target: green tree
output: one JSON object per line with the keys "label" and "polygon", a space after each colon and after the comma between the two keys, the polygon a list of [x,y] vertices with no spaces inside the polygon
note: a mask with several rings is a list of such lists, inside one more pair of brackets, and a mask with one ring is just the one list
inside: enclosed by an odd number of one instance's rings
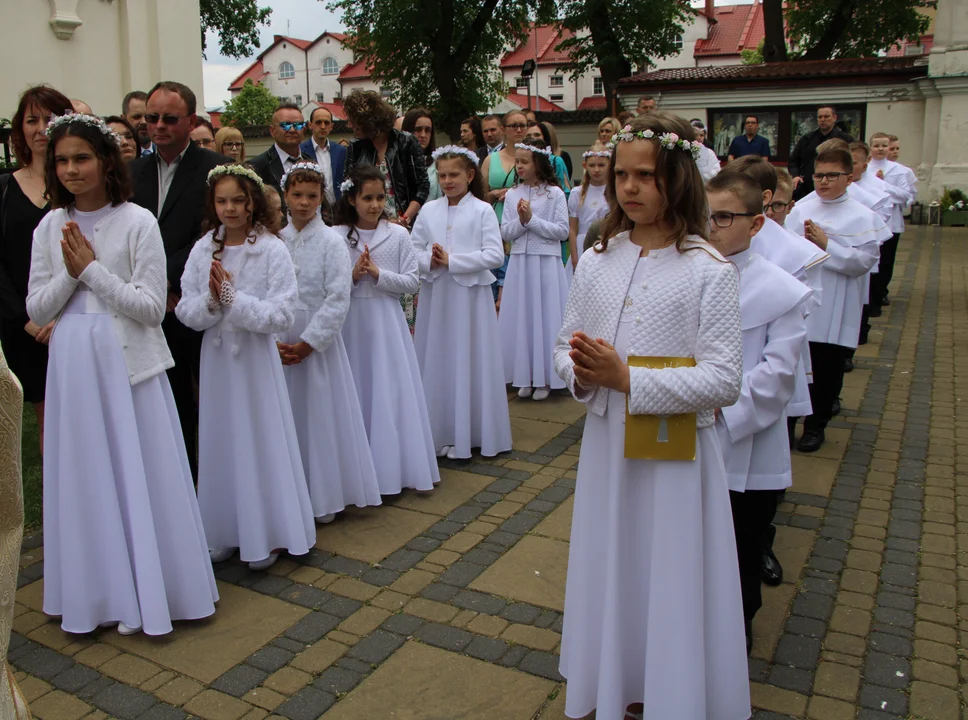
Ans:
{"label": "green tree", "polygon": [[765,40],[761,40],[755,49],[743,49],[741,52],[742,62],[747,65],[760,64],[764,63],[764,50]]}
{"label": "green tree", "polygon": [[[787,36],[791,42],[793,59],[818,60],[842,57],[859,57],[874,56],[902,40],[917,40],[927,29],[931,20],[919,10],[937,7],[937,0],[881,0],[877,2],[862,0],[787,0],[784,8],[784,0],[764,0],[764,16],[785,17]],[[770,53],[770,48],[785,48],[782,23],[766,21],[765,25],[766,35],[766,51],[764,55],[767,62],[787,59],[784,52]]]}
{"label": "green tree", "polygon": [[677,37],[682,33],[684,23],[691,22],[695,12],[685,3],[675,0],[560,0],[559,7],[563,27],[576,33],[573,37],[560,43],[556,49],[570,53],[571,61],[562,68],[575,78],[589,71],[600,70],[603,81],[607,107],[611,107],[618,81],[633,74],[634,66],[648,67],[651,59],[663,58],[678,52]]}
{"label": "green tree", "polygon": [[260,46],[258,29],[260,25],[267,25],[272,11],[270,7],[258,7],[257,0],[200,0],[202,42],[203,54],[206,47],[206,31],[211,30],[218,34],[220,53],[228,57],[241,58],[250,56]]}
{"label": "green tree", "polygon": [[496,62],[506,49],[526,36],[529,21],[536,15],[541,21],[553,16],[553,0],[482,0],[428,0],[417,9],[410,0],[327,0],[327,7],[341,14],[349,35],[347,42],[358,56],[371,59],[374,77],[379,78],[390,91],[392,101],[405,108],[421,104],[433,109],[437,126],[453,138],[458,137],[460,121],[471,114],[484,111],[505,96],[506,88]]}
{"label": "green tree", "polygon": [[221,117],[221,124],[236,127],[243,127],[269,124],[273,113],[279,102],[277,98],[265,87],[260,84],[254,84],[251,79],[247,79],[239,94],[227,103]]}

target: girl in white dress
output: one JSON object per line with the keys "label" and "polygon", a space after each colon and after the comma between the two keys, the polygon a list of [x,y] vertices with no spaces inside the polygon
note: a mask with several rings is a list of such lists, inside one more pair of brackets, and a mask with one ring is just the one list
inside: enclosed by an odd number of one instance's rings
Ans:
{"label": "girl in white dress", "polygon": [[316,163],[297,163],[281,181],[290,218],[281,235],[292,257],[299,289],[293,326],[278,345],[285,371],[302,460],[317,523],[329,523],[348,505],[362,507],[381,504],[381,497],[350,365],[340,332],[350,306],[351,262],[343,238],[324,224],[320,216],[324,178],[322,170]]}
{"label": "girl in white dress", "polygon": [[501,228],[504,240],[512,244],[511,255],[504,286],[499,324],[506,382],[519,388],[518,397],[540,401],[548,397],[551,389],[563,389],[565,385],[555,372],[553,353],[568,293],[568,285],[561,259],[561,243],[568,239],[569,228],[567,202],[564,193],[559,186],[550,160],[551,154],[542,140],[531,140],[516,145],[515,165],[520,184],[507,192]]}
{"label": "girl in white dress", "polygon": [[[751,713],[739,576],[726,476],[713,413],[737,401],[742,381],[742,341],[736,269],[706,241],[708,216],[702,180],[694,159],[691,127],[680,118],[655,110],[633,119],[630,130],[615,134],[608,183],[616,205],[603,224],[602,241],[582,257],[575,275],[555,353],[556,368],[576,398],[588,406],[578,470],[567,577],[560,671],[568,680],[566,715],[578,719],[597,709],[598,720],[621,720],[624,716],[686,720],[745,720]],[[627,459],[625,449],[626,410],[633,415],[663,416],[696,413],[694,460]],[[629,367],[632,356],[693,358],[695,367]]]}
{"label": "girl in white dress", "polygon": [[287,332],[292,324],[298,286],[289,252],[279,238],[266,230],[270,216],[261,180],[251,169],[238,165],[219,166],[210,172],[207,208],[210,230],[192,248],[182,279],[182,298],[176,308],[177,318],[188,327],[203,332],[199,390],[199,503],[213,562],[226,561],[238,547],[240,558],[256,571],[270,567],[277,559],[281,548],[293,555],[306,554],[315,542],[315,527],[286,382],[273,335]]}
{"label": "girl in white dress", "polygon": [[453,145],[436,149],[433,156],[444,197],[424,205],[411,234],[422,278],[421,299],[414,340],[437,454],[452,459],[471,458],[471,447],[480,447],[482,455],[489,457],[512,449],[511,430],[495,308],[490,287],[495,278],[491,271],[502,266],[504,257],[500,228],[492,207],[483,201],[484,187],[476,153]]}
{"label": "girl in white dress", "polygon": [[336,229],[346,241],[353,267],[350,308],[342,332],[357,389],[381,494],[397,495],[406,487],[429,492],[439,480],[433,440],[421,378],[412,340],[399,301],[400,294],[417,292],[419,285],[417,260],[409,234],[402,226],[387,222],[385,176],[374,166],[362,165],[353,168],[341,188],[342,195],[336,209]]}
{"label": "girl in white dress", "polygon": [[47,380],[46,449],[44,457],[45,613],[60,617],[63,631],[83,634],[105,625],[117,625],[119,633],[161,635],[172,631],[172,621],[212,616],[217,593],[179,421],[165,370],[174,364],[160,326],[167,305],[166,258],[158,225],[151,213],[126,201],[131,192],[117,137],[99,118],[69,113],[50,123],[45,177],[53,208],[34,232],[27,310],[32,321],[42,326],[57,320],[51,343]]}
{"label": "girl in white dress", "polygon": [[589,227],[592,223],[605,217],[610,209],[605,195],[607,174],[611,150],[597,142],[583,154],[583,162],[584,174],[580,190],[570,194],[568,199],[570,263],[565,267],[569,286],[579,259]]}

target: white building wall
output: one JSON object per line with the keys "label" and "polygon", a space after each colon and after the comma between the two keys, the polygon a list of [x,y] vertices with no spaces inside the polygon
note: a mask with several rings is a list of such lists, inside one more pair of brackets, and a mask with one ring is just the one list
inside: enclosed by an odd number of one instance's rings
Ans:
{"label": "white building wall", "polygon": [[[340,93],[339,72],[347,65],[354,61],[353,52],[333,37],[325,37],[308,50],[308,58],[310,82],[310,96],[306,102],[313,102],[317,100],[317,94],[322,95],[322,101],[329,103]],[[323,74],[323,63],[326,58],[331,58],[336,61],[336,74]]]}
{"label": "white building wall", "polygon": [[[306,67],[306,53],[300,48],[284,40],[268,51],[263,59],[264,68],[268,75],[263,81],[263,85],[267,87],[273,95],[289,99],[299,105],[308,102],[307,97],[311,90],[307,85],[309,78]],[[295,71],[295,76],[290,79],[283,79],[280,75],[282,65],[286,62],[291,63]]]}
{"label": "white building wall", "polygon": [[[160,80],[179,81],[193,88],[201,104],[203,87],[199,6],[198,0],[114,0],[110,2],[94,2],[90,0],[9,0],[4,3],[5,37],[0,49],[0,65],[9,71],[0,73],[0,116],[11,117],[21,94],[29,86],[44,83],[51,85],[70,97],[86,101],[98,115],[120,113],[123,96],[131,90],[148,90]],[[51,26],[52,8],[59,9],[62,21]]]}

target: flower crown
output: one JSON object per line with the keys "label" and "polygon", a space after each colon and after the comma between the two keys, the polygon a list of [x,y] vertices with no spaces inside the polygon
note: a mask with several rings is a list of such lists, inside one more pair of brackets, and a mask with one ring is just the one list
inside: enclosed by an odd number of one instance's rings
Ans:
{"label": "flower crown", "polygon": [[317,163],[308,161],[302,161],[295,164],[281,177],[280,187],[285,191],[288,179],[290,175],[297,171],[307,171],[315,173],[323,177],[323,172],[321,168]]}
{"label": "flower crown", "polygon": [[79,123],[87,125],[98,130],[120,147],[123,141],[120,135],[109,128],[105,122],[100,118],[92,115],[77,113],[65,113],[64,115],[52,117],[47,126],[46,130],[46,134],[49,138],[54,129],[62,125],[73,123]]}
{"label": "flower crown", "polygon": [[637,139],[657,139],[662,148],[670,150],[678,148],[691,154],[694,159],[700,158],[702,145],[697,142],[692,142],[682,139],[675,133],[663,133],[657,136],[650,128],[643,131],[633,132],[630,125],[626,125],[621,132],[615,134],[609,143],[609,148],[614,150],[619,142],[631,142]]}
{"label": "flower crown", "polygon": [[609,158],[613,155],[611,150],[594,151],[590,150],[583,153],[582,158],[586,159],[590,157],[598,157]]}
{"label": "flower crown", "polygon": [[352,179],[346,179],[339,186],[341,194],[344,194],[350,191],[354,186]]}
{"label": "flower crown", "polygon": [[516,149],[521,149],[530,151],[535,153],[539,153],[544,155],[550,160],[552,156],[552,151],[548,148],[539,148],[529,144],[523,143],[516,143],[515,146]]}
{"label": "flower crown", "polygon": [[234,164],[218,165],[208,173],[207,180],[208,185],[211,186],[215,181],[221,177],[229,175],[240,176],[246,177],[256,183],[259,188],[264,191],[264,183],[258,174],[250,168],[242,165]]}
{"label": "flower crown", "polygon": [[455,145],[445,145],[435,150],[431,155],[433,162],[443,155],[463,155],[469,159],[476,168],[479,164],[479,158],[475,153],[464,147]]}

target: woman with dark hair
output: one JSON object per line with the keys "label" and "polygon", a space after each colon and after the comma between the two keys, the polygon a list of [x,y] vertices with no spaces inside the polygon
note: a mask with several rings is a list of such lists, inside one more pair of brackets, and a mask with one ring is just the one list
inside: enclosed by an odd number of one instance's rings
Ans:
{"label": "woman with dark hair", "polygon": [[469,117],[462,121],[460,128],[460,133],[461,143],[465,148],[475,152],[482,163],[488,155],[487,145],[483,135],[482,120],[475,115]]}
{"label": "woman with dark hair", "polygon": [[567,200],[571,189],[570,174],[563,158],[553,152],[555,144],[550,123],[543,122],[530,125],[525,136],[528,141],[537,140],[543,142],[545,147],[552,151],[550,160],[559,184],[564,192]]}
{"label": "woman with dark hair", "polygon": [[33,232],[49,210],[48,197],[44,169],[48,142],[46,131],[50,117],[74,112],[71,101],[55,89],[45,86],[35,86],[24,91],[12,121],[12,145],[20,167],[14,173],[0,176],[0,320],[0,343],[10,368],[22,383],[25,401],[34,405],[43,450],[44,404],[48,355],[48,344],[54,323],[40,327],[28,319],[26,307]]}
{"label": "woman with dark hair", "polygon": [[411,134],[415,137],[424,154],[430,188],[427,201],[433,200],[442,196],[437,177],[436,167],[432,159],[432,153],[436,150],[435,125],[429,110],[421,107],[416,107],[408,111],[403,119],[402,130]]}
{"label": "woman with dark hair", "polygon": [[344,176],[349,179],[351,170],[358,165],[369,164],[381,170],[387,178],[387,212],[392,221],[409,227],[421,207],[427,200],[430,190],[430,185],[427,173],[427,157],[416,138],[408,133],[394,129],[396,110],[376,92],[355,90],[345,99],[343,107],[356,137],[348,146]]}
{"label": "woman with dark hair", "polygon": [[126,163],[140,156],[140,152],[137,142],[137,134],[133,127],[126,118],[119,116],[109,116],[104,119],[105,124],[121,138],[121,142],[120,149],[122,158]]}

